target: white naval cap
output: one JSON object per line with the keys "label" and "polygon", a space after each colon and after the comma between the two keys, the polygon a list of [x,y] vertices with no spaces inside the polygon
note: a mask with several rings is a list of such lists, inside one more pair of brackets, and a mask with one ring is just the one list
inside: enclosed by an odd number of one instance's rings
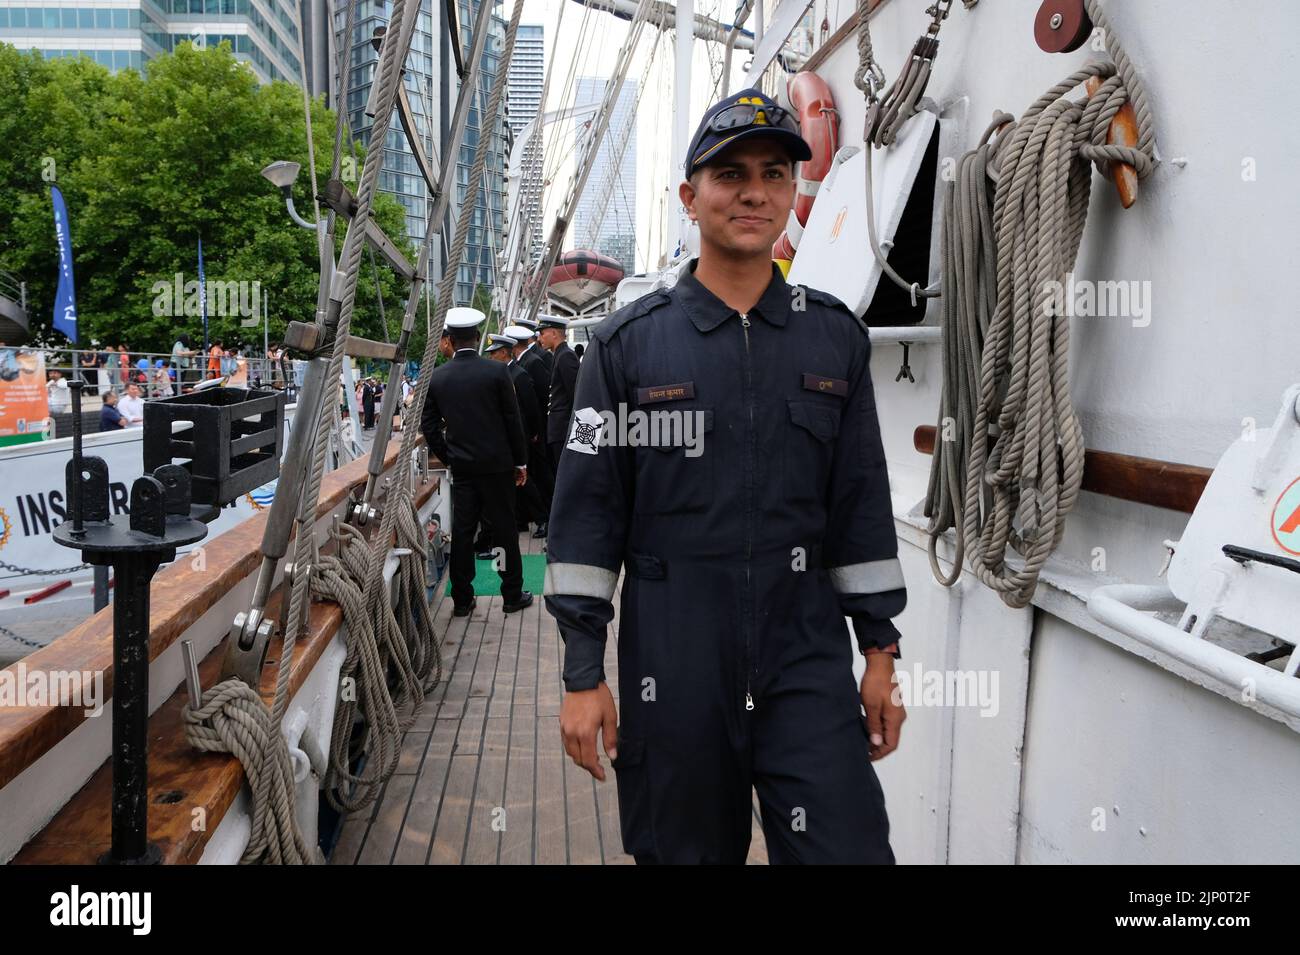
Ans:
{"label": "white naval cap", "polygon": [[538,323],[535,319],[525,318],[518,318],[514,324],[517,326],[521,326],[536,332],[538,328]]}
{"label": "white naval cap", "polygon": [[486,314],[476,309],[468,307],[453,307],[448,310],[445,319],[445,329],[467,329],[476,327],[486,320]]}
{"label": "white naval cap", "polygon": [[555,328],[561,330],[567,330],[569,324],[569,320],[560,316],[550,315],[543,315],[539,324],[540,328]]}
{"label": "white naval cap", "polygon": [[518,324],[513,324],[505,328],[503,334],[516,342],[521,342],[526,341],[531,338],[536,334],[534,330]]}
{"label": "white naval cap", "polygon": [[512,348],[516,343],[513,338],[504,335],[490,334],[489,337],[490,344],[485,349],[486,352],[492,352],[504,348]]}

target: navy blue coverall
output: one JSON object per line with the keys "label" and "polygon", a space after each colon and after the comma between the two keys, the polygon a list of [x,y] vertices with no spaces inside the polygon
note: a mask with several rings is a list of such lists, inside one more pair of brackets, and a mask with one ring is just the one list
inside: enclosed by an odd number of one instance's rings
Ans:
{"label": "navy blue coverall", "polygon": [[[867,330],[837,298],[785,282],[777,268],[756,307],[742,317],[695,279],[692,266],[673,289],[646,295],[599,324],[584,359],[551,513],[545,600],[565,642],[564,681],[568,691],[595,688],[603,679],[604,647],[619,567],[625,568],[618,649],[620,724],[616,770],[624,849],[642,863],[744,863],[751,837],[751,788],[756,789],[771,862],[893,862],[883,795],[869,758],[846,616],[852,619],[860,648],[889,645],[900,638],[891,620],[906,601],[871,378]],[[695,447],[661,423],[658,447],[616,424],[629,411],[690,413],[700,432]]]}

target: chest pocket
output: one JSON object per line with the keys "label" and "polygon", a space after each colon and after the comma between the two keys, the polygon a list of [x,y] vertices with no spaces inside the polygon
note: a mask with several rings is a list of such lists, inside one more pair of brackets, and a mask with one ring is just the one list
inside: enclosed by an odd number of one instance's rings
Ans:
{"label": "chest pocket", "polygon": [[630,428],[628,438],[636,441],[637,483],[635,512],[649,514],[697,513],[707,511],[714,502],[714,459],[718,456],[709,449],[714,425],[712,409],[696,407],[682,408],[665,403],[649,405],[641,409],[645,428],[640,436],[634,436]]}
{"label": "chest pocket", "polygon": [[830,477],[836,442],[840,430],[841,408],[822,401],[811,401],[788,399],[788,408],[790,426],[785,447],[785,478],[786,492],[789,499],[803,501],[824,501],[826,488]]}

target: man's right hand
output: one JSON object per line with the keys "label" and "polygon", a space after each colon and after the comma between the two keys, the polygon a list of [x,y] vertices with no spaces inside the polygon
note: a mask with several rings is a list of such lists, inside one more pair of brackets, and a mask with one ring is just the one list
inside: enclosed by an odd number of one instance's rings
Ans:
{"label": "man's right hand", "polygon": [[597,752],[597,734],[601,734],[605,753],[612,760],[617,758],[617,736],[618,714],[611,691],[604,681],[591,690],[567,692],[564,697],[560,717],[560,726],[566,752],[577,765],[585,769],[597,780],[604,781],[606,777]]}

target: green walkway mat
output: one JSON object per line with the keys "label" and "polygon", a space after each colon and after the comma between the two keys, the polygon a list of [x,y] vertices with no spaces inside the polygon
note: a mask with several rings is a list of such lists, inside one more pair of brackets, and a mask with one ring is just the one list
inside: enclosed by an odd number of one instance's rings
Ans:
{"label": "green walkway mat", "polygon": [[[501,596],[501,578],[489,560],[476,560],[473,589],[476,596]],[[523,589],[540,596],[543,588],[546,562],[546,555],[522,555]],[[448,572],[444,594],[451,595],[451,584]]]}

